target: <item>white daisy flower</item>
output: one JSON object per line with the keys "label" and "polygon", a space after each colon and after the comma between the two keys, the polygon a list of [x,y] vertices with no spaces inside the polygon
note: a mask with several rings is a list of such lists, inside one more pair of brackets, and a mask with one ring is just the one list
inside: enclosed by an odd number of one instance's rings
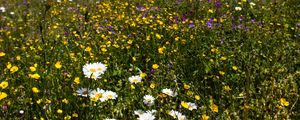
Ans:
{"label": "white daisy flower", "polygon": [[24,110],[20,110],[19,112],[20,114],[24,114],[26,112]]}
{"label": "white daisy flower", "polygon": [[101,63],[102,62],[97,62],[93,64],[96,66],[97,73],[98,72],[102,74],[104,74],[104,73],[107,69],[106,65]]}
{"label": "white daisy flower", "polygon": [[142,78],[139,76],[133,76],[129,77],[129,79],[130,83],[135,84],[141,82]]}
{"label": "white daisy flower", "polygon": [[163,88],[162,93],[163,93],[172,97],[178,96],[177,95],[177,93],[175,93],[170,89],[166,89],[168,88],[164,89]]}
{"label": "white daisy flower", "polygon": [[91,91],[90,89],[86,88],[81,88],[76,91],[78,96],[80,96],[87,97]]}
{"label": "white daisy flower", "polygon": [[178,120],[187,120],[186,116],[181,114],[181,113],[178,112],[177,115]]}
{"label": "white daisy flower", "polygon": [[97,62],[92,64],[90,63],[83,66],[83,72],[85,76],[85,77],[90,78],[92,78],[96,80],[96,79],[101,78],[100,75],[104,73],[107,69],[107,67],[103,64],[101,62]]}
{"label": "white daisy flower", "polygon": [[90,91],[92,92],[89,94],[90,98],[95,98],[93,99],[100,100],[102,102],[106,101],[106,99],[103,94],[105,93],[105,90],[98,88],[97,89],[97,90]]}
{"label": "white daisy flower", "polygon": [[141,110],[136,110],[138,111],[134,111],[134,114],[139,116],[138,120],[153,120],[156,118],[154,117],[156,116],[152,115],[158,111],[154,110],[149,111],[149,110],[145,112]]}
{"label": "white daisy flower", "polygon": [[6,8],[4,7],[0,7],[0,12],[5,12],[6,10]]}
{"label": "white daisy flower", "polygon": [[168,114],[174,118],[174,119],[178,118],[178,120],[187,120],[186,116],[179,112],[174,110],[171,110]]}
{"label": "white daisy flower", "polygon": [[155,98],[153,96],[149,95],[145,95],[143,98],[144,100],[143,99],[144,104],[147,104],[145,105],[150,106],[154,105]]}
{"label": "white daisy flower", "polygon": [[197,109],[197,105],[194,103],[188,102],[188,109],[191,111],[195,109]]}
{"label": "white daisy flower", "polygon": [[[93,74],[95,76],[100,75],[98,71],[97,73],[97,69],[95,65],[90,63],[83,66],[83,71],[84,75],[88,78],[92,78]],[[96,78],[98,77],[93,77]]]}
{"label": "white daisy flower", "polygon": [[103,93],[103,97],[107,100],[111,99],[115,99],[119,96],[114,92],[110,91],[105,91],[107,92]]}
{"label": "white daisy flower", "polygon": [[237,11],[241,11],[243,9],[240,7],[235,7],[236,12]]}
{"label": "white daisy flower", "polygon": [[256,4],[252,2],[248,3],[252,6],[255,6]]}
{"label": "white daisy flower", "polygon": [[171,110],[168,114],[174,118],[176,118],[177,115],[176,115],[178,112],[174,110]]}
{"label": "white daisy flower", "polygon": [[155,116],[153,114],[149,113],[144,113],[140,115],[138,119],[139,120],[154,120],[155,118]]}

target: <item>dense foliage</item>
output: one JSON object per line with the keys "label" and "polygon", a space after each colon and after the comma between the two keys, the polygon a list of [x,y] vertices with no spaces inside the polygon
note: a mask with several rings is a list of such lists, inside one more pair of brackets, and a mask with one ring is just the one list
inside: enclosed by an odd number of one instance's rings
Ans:
{"label": "dense foliage", "polygon": [[153,0],[52,0],[1,0],[0,5],[0,115],[0,119],[85,119],[89,120],[96,119],[183,119],[296,119],[300,117],[299,91],[300,77],[300,1],[296,0]]}

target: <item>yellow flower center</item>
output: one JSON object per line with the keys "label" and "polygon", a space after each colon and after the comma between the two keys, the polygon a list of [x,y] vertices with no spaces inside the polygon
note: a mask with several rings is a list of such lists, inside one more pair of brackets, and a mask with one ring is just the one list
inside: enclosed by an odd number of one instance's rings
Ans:
{"label": "yellow flower center", "polygon": [[112,99],[114,97],[112,95],[108,95],[107,98]]}
{"label": "yellow flower center", "polygon": [[133,79],[133,82],[138,82],[138,80],[137,79]]}
{"label": "yellow flower center", "polygon": [[91,67],[90,72],[95,73],[96,71],[96,69],[92,68]]}
{"label": "yellow flower center", "polygon": [[94,96],[97,98],[101,98],[102,96],[102,94],[100,93],[98,93]]}

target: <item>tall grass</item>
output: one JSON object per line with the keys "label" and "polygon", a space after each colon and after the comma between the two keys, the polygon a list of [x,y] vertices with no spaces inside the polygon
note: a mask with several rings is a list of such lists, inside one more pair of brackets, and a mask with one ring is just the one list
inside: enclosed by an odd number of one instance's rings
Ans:
{"label": "tall grass", "polygon": [[[0,10],[0,84],[0,104],[1,108],[0,119],[104,119],[108,118],[121,119],[144,119],[142,113],[137,114],[137,110],[157,110],[155,113],[143,112],[158,119],[177,119],[181,117],[185,119],[296,119],[300,117],[299,94],[300,46],[299,41],[300,33],[300,14],[298,9],[300,4],[297,0],[272,0],[252,1],[242,0],[238,1],[226,0],[148,0],[144,1],[132,0],[111,1],[107,0],[96,1],[64,0],[59,1],[51,0],[44,1],[28,0],[20,1],[12,0],[0,2],[0,6],[4,7],[6,11]],[[114,92],[119,96],[115,99],[107,99],[103,102],[93,98],[91,92],[85,97],[77,92],[82,88],[87,88],[91,90],[101,89]],[[108,69],[97,80],[83,74],[84,65],[98,62],[104,63]],[[154,105],[146,105],[143,98],[146,94],[155,97]],[[134,84],[129,81],[131,76],[140,76],[142,81]],[[169,88],[174,94],[163,93],[162,90]],[[178,111],[177,117],[172,116],[172,110]],[[189,103],[195,103],[197,109],[190,109],[193,105]]]}

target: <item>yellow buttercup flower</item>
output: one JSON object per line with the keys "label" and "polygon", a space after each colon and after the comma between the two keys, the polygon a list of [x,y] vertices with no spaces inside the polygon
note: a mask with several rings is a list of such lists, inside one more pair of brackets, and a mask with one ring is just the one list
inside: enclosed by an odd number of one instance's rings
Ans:
{"label": "yellow buttercup flower", "polygon": [[147,76],[147,74],[143,72],[141,72],[140,74],[140,78],[141,77],[143,78]]}
{"label": "yellow buttercup flower", "polygon": [[62,112],[63,114],[63,110],[59,109],[58,108],[57,113],[61,114]]}
{"label": "yellow buttercup flower", "polygon": [[72,116],[72,117],[76,117],[77,119],[78,115],[77,113],[73,113]]}
{"label": "yellow buttercup flower", "polygon": [[32,89],[33,94],[34,93],[39,93],[40,91],[38,88],[34,87]]}
{"label": "yellow buttercup flower", "polygon": [[37,71],[36,70],[36,68],[32,66],[30,67],[29,67],[31,72]]}
{"label": "yellow buttercup flower", "polygon": [[177,24],[173,24],[173,26],[172,26],[174,30],[178,30],[178,25]]}
{"label": "yellow buttercup flower", "polygon": [[8,95],[6,93],[2,92],[0,92],[0,100],[1,100],[7,97]]}
{"label": "yellow buttercup flower", "polygon": [[179,37],[177,37],[176,36],[175,41],[179,41]]}
{"label": "yellow buttercup flower", "polygon": [[127,42],[130,46],[133,42],[132,40],[128,40]]}
{"label": "yellow buttercup flower", "polygon": [[85,51],[90,52],[92,49],[93,48],[87,47],[86,46]]}
{"label": "yellow buttercup flower", "polygon": [[232,89],[227,85],[223,87],[224,90],[228,92],[229,91]]}
{"label": "yellow buttercup flower", "polygon": [[78,77],[77,76],[74,80],[75,85],[76,84],[80,84],[80,78]]}
{"label": "yellow buttercup flower", "polygon": [[219,74],[223,76],[225,73],[226,72],[220,71],[219,70]]}
{"label": "yellow buttercup flower", "polygon": [[232,69],[236,71],[238,69],[237,66],[232,66]]}
{"label": "yellow buttercup flower", "polygon": [[17,57],[16,55],[16,60],[20,60],[21,58],[22,57],[18,55]]}
{"label": "yellow buttercup flower", "polygon": [[72,117],[68,115],[64,117],[64,120],[70,120]]}
{"label": "yellow buttercup flower", "polygon": [[212,52],[216,52],[218,50],[216,48],[212,48],[211,51]]}
{"label": "yellow buttercup flower", "polygon": [[107,50],[107,49],[103,47],[104,48],[101,48],[102,53],[103,52],[106,52]]}
{"label": "yellow buttercup flower", "polygon": [[152,67],[154,69],[156,69],[160,66],[157,64],[153,64]]}
{"label": "yellow buttercup flower", "polygon": [[4,81],[0,83],[0,87],[3,89],[4,89],[8,86],[8,82]]}
{"label": "yellow buttercup flower", "polygon": [[36,73],[34,74],[29,74],[30,79],[31,78],[38,79],[40,78],[40,75]]}
{"label": "yellow buttercup flower", "polygon": [[131,89],[135,89],[135,86],[133,85],[131,85]]}
{"label": "yellow buttercup flower", "polygon": [[181,101],[181,106],[185,108],[188,108],[189,106],[187,102],[183,101]]}
{"label": "yellow buttercup flower", "polygon": [[150,88],[154,89],[155,88],[155,84],[153,83],[151,83],[150,86]]}
{"label": "yellow buttercup flower", "polygon": [[69,102],[67,99],[63,99],[62,101],[63,103],[68,104]]}
{"label": "yellow buttercup flower", "polygon": [[184,89],[188,90],[189,88],[190,90],[190,85],[184,84]]}
{"label": "yellow buttercup flower", "polygon": [[223,56],[219,59],[222,61],[225,61],[227,58]]}
{"label": "yellow buttercup flower", "polygon": [[40,104],[42,101],[42,99],[40,99],[35,102],[38,104]]}
{"label": "yellow buttercup flower", "polygon": [[212,104],[210,108],[211,108],[212,111],[217,113],[218,111],[218,106],[214,104]]}
{"label": "yellow buttercup flower", "polygon": [[201,116],[202,120],[208,120],[209,118],[210,117],[205,114],[204,114]]}
{"label": "yellow buttercup flower", "polygon": [[164,47],[160,47],[159,49],[158,47],[158,52],[161,54],[163,54],[165,50],[165,48]]}
{"label": "yellow buttercup flower", "polygon": [[10,62],[8,62],[6,67],[8,68],[6,69],[10,69],[12,66]]}
{"label": "yellow buttercup flower", "polygon": [[6,56],[5,55],[5,53],[4,52],[0,52],[0,57]]}
{"label": "yellow buttercup flower", "polygon": [[16,66],[14,66],[10,68],[10,72],[13,73],[17,72],[19,68]]}
{"label": "yellow buttercup flower", "polygon": [[288,101],[287,102],[285,98],[281,98],[280,100],[280,104],[283,106],[289,106],[289,102]]}
{"label": "yellow buttercup flower", "polygon": [[156,33],[156,35],[155,33],[156,38],[161,39],[163,37],[161,35]]}
{"label": "yellow buttercup flower", "polygon": [[132,60],[135,61],[136,61],[136,57],[132,57]]}
{"label": "yellow buttercup flower", "polygon": [[199,95],[195,95],[195,99],[198,100],[200,100],[200,96]]}
{"label": "yellow buttercup flower", "polygon": [[56,61],[55,67],[58,69],[60,69],[62,66],[60,61],[58,61],[57,63]]}

